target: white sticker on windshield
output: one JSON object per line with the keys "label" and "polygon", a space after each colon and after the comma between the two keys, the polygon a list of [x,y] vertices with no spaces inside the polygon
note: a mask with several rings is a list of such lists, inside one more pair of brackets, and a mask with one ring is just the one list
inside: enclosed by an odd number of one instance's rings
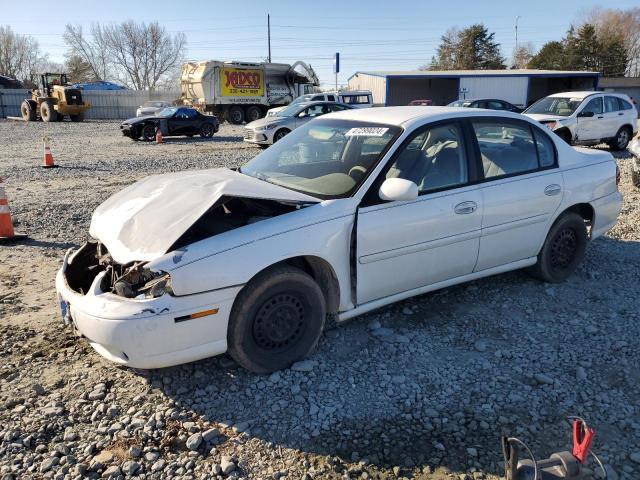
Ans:
{"label": "white sticker on windshield", "polygon": [[348,131],[344,136],[369,136],[380,137],[385,134],[388,130],[388,128],[380,127],[356,127],[358,128],[353,128]]}

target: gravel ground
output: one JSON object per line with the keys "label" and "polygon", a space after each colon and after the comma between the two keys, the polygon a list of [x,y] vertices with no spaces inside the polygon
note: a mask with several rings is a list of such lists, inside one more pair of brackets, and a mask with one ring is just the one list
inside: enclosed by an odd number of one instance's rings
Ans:
{"label": "gravel ground", "polygon": [[[172,138],[162,145],[135,143],[119,135],[117,122],[27,124],[0,120],[0,163],[17,230],[29,233],[29,240],[0,249],[0,478],[355,478],[496,479],[502,472],[499,436],[505,432],[526,441],[540,458],[570,446],[570,430],[563,420],[566,415],[582,414],[599,430],[594,449],[621,479],[640,479],[640,309],[640,192],[631,186],[629,153],[618,154],[625,204],[618,224],[606,237],[591,243],[584,263],[570,281],[559,285],[545,285],[517,271],[418,297],[360,317],[326,333],[310,359],[266,377],[248,373],[223,356],[169,369],[136,371],[111,365],[61,326],[52,280],[66,248],[85,241],[92,210],[112,193],[153,172],[240,165],[260,151],[241,142],[241,127],[224,125],[212,140]],[[41,170],[42,135],[51,135],[53,156],[61,169]]]}

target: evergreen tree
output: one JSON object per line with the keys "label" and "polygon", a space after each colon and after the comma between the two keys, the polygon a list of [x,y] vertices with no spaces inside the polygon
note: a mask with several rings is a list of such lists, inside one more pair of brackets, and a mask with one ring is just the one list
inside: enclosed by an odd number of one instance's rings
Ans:
{"label": "evergreen tree", "polygon": [[437,56],[433,58],[429,67],[431,70],[474,69],[505,69],[504,59],[500,53],[500,45],[494,41],[494,33],[489,33],[486,27],[481,24],[475,24],[463,30],[452,29],[442,36],[437,52]]}

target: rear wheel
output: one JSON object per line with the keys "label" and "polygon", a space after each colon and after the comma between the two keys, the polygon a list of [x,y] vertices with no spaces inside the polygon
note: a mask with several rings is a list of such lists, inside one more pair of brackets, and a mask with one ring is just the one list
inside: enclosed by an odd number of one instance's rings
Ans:
{"label": "rear wheel", "polygon": [[199,133],[202,138],[211,138],[213,135],[215,131],[213,125],[209,123],[206,123],[201,126],[200,131]]}
{"label": "rear wheel", "polygon": [[146,141],[152,141],[155,139],[156,133],[156,126],[151,124],[148,124],[143,126],[141,136],[142,134],[142,138]]}
{"label": "rear wheel", "polygon": [[326,311],[324,296],[314,279],[300,269],[284,266],[269,269],[259,274],[245,286],[234,302],[229,323],[228,337],[229,353],[244,368],[257,373],[268,373],[288,367],[293,363],[306,357],[316,346],[324,326]]}
{"label": "rear wheel", "polygon": [[21,105],[21,115],[24,121],[36,121],[36,107],[35,103],[31,100],[24,100]]}
{"label": "rear wheel", "polygon": [[235,124],[241,124],[244,120],[245,117],[244,112],[242,108],[238,106],[234,106],[229,109],[228,114],[229,119],[230,123]]}
{"label": "rear wheel", "polygon": [[58,117],[58,113],[54,108],[53,102],[49,101],[43,101],[40,107],[40,113],[41,117],[44,122],[53,122],[57,121]]}
{"label": "rear wheel", "polygon": [[562,282],[574,273],[584,256],[588,239],[585,221],[581,216],[575,213],[564,213],[551,227],[544,244],[539,254],[537,263],[528,270],[532,275],[544,281],[552,283]]}
{"label": "rear wheel", "polygon": [[247,122],[251,122],[259,119],[262,118],[262,110],[257,106],[251,106],[246,109],[246,112],[245,117]]}
{"label": "rear wheel", "polygon": [[70,115],[70,118],[72,122],[82,122],[84,119],[84,112],[83,112],[76,115]]}
{"label": "rear wheel", "polygon": [[620,151],[626,149],[629,142],[631,138],[631,133],[629,128],[625,126],[620,128],[613,140],[609,144],[610,148],[615,151]]}

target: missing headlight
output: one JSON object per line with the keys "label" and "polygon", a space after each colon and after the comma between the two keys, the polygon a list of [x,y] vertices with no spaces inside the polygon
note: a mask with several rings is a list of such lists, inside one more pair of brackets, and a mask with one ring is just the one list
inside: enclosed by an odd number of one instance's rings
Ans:
{"label": "missing headlight", "polygon": [[125,271],[123,275],[116,279],[113,285],[113,292],[120,296],[139,299],[152,298],[160,297],[166,293],[172,294],[170,274],[163,272],[154,272],[146,268],[141,264],[135,264]]}

